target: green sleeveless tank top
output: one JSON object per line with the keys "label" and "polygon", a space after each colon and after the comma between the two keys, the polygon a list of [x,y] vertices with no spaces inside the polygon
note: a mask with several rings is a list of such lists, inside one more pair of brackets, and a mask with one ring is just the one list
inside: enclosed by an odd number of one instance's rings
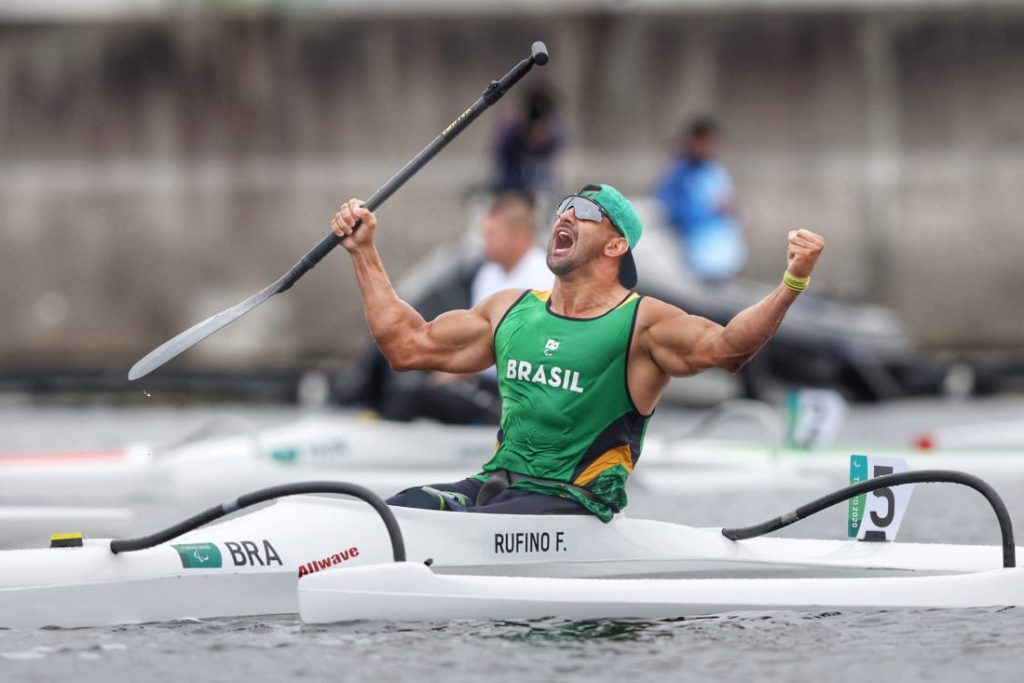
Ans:
{"label": "green sleeveless tank top", "polygon": [[[639,456],[649,416],[642,415],[634,406],[627,387],[627,359],[641,296],[631,292],[619,305],[599,317],[587,319],[567,318],[549,311],[550,291],[527,291],[507,312],[495,331],[495,350],[499,389],[503,403],[497,450],[483,471],[507,470],[537,478],[555,480],[552,484],[520,481],[512,487],[546,494],[573,497],[605,522],[626,505],[625,483]],[[592,493],[590,497],[572,487],[584,487]]]}

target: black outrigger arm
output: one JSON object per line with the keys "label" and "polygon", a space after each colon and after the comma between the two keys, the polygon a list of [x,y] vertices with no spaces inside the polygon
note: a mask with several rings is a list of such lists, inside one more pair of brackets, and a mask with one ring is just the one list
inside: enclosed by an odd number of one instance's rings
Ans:
{"label": "black outrigger arm", "polygon": [[722,529],[722,534],[733,541],[757,537],[778,530],[826,509],[860,495],[884,488],[915,483],[953,483],[967,486],[981,493],[991,505],[999,523],[1002,540],[1004,569],[1015,567],[1015,546],[1011,519],[1005,504],[995,490],[983,480],[973,475],[951,470],[921,470],[879,476],[841,489],[799,507],[794,510],[762,523],[747,527]]}
{"label": "black outrigger arm", "polygon": [[137,538],[111,541],[110,550],[115,554],[146,549],[166,542],[239,510],[278,498],[296,495],[329,493],[353,496],[367,502],[380,516],[388,532],[395,562],[403,562],[407,559],[404,542],[398,522],[390,508],[379,496],[362,486],[346,482],[324,481],[312,481],[286,484],[258,490],[220,504],[158,532]]}

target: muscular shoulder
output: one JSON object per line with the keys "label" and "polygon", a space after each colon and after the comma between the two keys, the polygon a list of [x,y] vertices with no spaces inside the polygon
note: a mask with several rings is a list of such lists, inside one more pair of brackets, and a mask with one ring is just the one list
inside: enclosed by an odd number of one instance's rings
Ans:
{"label": "muscular shoulder", "polygon": [[637,315],[636,332],[642,334],[658,323],[678,318],[688,317],[687,313],[678,307],[652,297],[645,297],[640,301]]}
{"label": "muscular shoulder", "polygon": [[474,307],[477,312],[491,323],[492,327],[497,325],[507,312],[524,294],[528,290],[515,288],[517,289],[507,289],[501,290],[487,297]]}

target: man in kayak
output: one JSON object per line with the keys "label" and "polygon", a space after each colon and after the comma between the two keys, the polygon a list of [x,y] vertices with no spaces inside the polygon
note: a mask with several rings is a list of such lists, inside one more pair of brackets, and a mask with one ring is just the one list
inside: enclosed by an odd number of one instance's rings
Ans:
{"label": "man in kayak", "polygon": [[790,305],[809,283],[810,274],[825,244],[821,237],[805,229],[789,232],[786,271],[780,285],[761,301],[739,313],[725,326],[688,314],[674,306],[633,292],[638,276],[631,251],[641,236],[642,224],[630,202],[611,185],[589,185],[564,199],[557,209],[547,251],[547,265],[556,277],[551,291],[504,289],[467,310],[449,311],[429,323],[396,295],[373,241],[377,218],[355,198],[341,206],[330,224],[351,256],[371,335],[393,368],[468,373],[496,364],[503,405],[496,451],[481,473],[458,482],[407,489],[387,501],[397,506],[499,513],[544,514],[592,513],[606,522],[626,505],[625,482],[639,458],[648,421],[669,380],[717,367],[736,372],[757,353],[777,329]]}
{"label": "man in kayak", "polygon": [[[345,403],[365,403],[387,420],[408,421],[423,417],[447,424],[499,424],[501,415],[501,401],[494,365],[477,374],[455,374],[432,371],[392,372],[385,358],[374,345],[363,352],[355,370],[339,381],[335,397],[345,396]],[[422,297],[413,305],[423,316],[434,315],[452,307],[473,306],[499,291],[511,288],[551,289],[554,277],[547,267],[545,250],[536,245],[535,205],[532,197],[519,192],[506,191],[494,196],[479,227],[485,261],[476,269],[469,283],[462,272],[453,275],[438,288],[441,293]]]}

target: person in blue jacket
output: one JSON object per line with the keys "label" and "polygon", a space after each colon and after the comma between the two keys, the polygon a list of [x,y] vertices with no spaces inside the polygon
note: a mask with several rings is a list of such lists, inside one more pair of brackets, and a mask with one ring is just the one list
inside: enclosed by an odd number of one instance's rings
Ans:
{"label": "person in blue jacket", "polygon": [[743,266],[746,259],[746,248],[736,213],[733,183],[724,166],[716,160],[719,133],[716,121],[707,117],[700,117],[690,122],[686,129],[682,150],[672,161],[656,190],[656,196],[663,205],[667,221],[679,235],[684,247],[686,266],[701,281],[714,282],[732,278]]}

